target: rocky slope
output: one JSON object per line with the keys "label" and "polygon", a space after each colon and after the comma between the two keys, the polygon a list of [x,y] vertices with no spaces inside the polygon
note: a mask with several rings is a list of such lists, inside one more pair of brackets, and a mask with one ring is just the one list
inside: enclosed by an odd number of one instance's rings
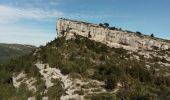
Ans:
{"label": "rocky slope", "polygon": [[170,95],[169,96],[170,88],[170,50],[150,51],[137,51],[139,52],[130,51],[120,48],[111,48],[101,43],[93,41],[87,38],[77,35],[76,35],[74,39],[66,40],[66,37],[61,37],[47,44],[46,46],[38,48],[36,51],[29,55],[13,60],[7,65],[0,66],[0,88],[1,86],[0,95],[3,100],[67,100],[71,99],[74,100],[97,100],[95,99],[104,100],[119,100],[123,99],[128,100],[135,100],[139,99],[152,100],[168,100]]}

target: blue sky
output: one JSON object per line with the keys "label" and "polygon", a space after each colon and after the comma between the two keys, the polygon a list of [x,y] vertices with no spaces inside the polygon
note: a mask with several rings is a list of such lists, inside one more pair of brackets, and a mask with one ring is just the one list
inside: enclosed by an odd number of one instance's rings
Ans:
{"label": "blue sky", "polygon": [[122,29],[134,31],[139,31],[149,35],[149,34],[154,33],[155,36],[167,39],[170,39],[170,0],[0,0],[0,42],[11,43],[31,44],[36,46],[43,45],[47,42],[53,40],[56,36],[56,22],[58,18],[62,17],[66,18],[80,20],[95,23],[102,23],[107,22],[112,26],[121,27]]}

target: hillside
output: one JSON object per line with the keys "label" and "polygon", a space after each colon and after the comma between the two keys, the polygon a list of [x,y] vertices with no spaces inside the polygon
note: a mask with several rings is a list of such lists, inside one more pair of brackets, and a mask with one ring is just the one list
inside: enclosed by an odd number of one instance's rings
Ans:
{"label": "hillside", "polygon": [[[170,98],[170,45],[169,40],[165,40],[127,31],[120,30],[117,29],[89,23],[63,19],[59,19],[57,24],[58,38],[46,44],[46,46],[42,46],[27,54],[13,59],[8,63],[0,65],[0,96],[2,100],[169,100]],[[7,47],[17,49],[13,45]]]}
{"label": "hillside", "polygon": [[66,39],[66,37],[60,37],[54,40],[46,45],[36,49],[37,50],[27,56],[23,56],[11,61],[7,64],[0,67],[0,96],[2,100],[69,100],[67,99],[76,100],[169,100],[170,98],[170,49],[164,50],[146,50],[130,51],[122,48],[118,48],[110,47],[105,44],[101,43],[79,35],[75,35],[70,39]]}
{"label": "hillside", "polygon": [[8,61],[12,58],[16,58],[16,57],[31,53],[31,51],[35,49],[36,47],[35,46],[27,45],[13,44],[8,44],[0,43],[0,63],[3,63]]}

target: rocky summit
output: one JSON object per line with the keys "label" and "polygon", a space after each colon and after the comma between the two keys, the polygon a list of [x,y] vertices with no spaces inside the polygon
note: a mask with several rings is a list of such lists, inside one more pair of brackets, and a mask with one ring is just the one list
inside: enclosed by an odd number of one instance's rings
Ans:
{"label": "rocky summit", "polygon": [[84,22],[70,20],[61,18],[57,23],[57,33],[58,37],[44,46],[35,49],[29,54],[11,60],[7,63],[0,65],[0,100],[170,100],[170,44],[169,40],[166,40],[144,35],[139,32],[133,32],[127,31],[113,27],[109,27],[108,24],[102,24],[98,25]]}
{"label": "rocky summit", "polygon": [[100,25],[84,22],[72,20],[60,18],[57,23],[57,27],[58,35],[59,37],[64,36],[65,36],[68,38],[73,38],[71,37],[75,34],[83,36],[95,41],[103,43],[111,47],[121,48],[119,47],[121,47],[128,50],[139,50],[137,49],[146,50],[152,50],[156,48],[158,49],[165,50],[170,48],[170,41],[168,41],[161,39],[152,38],[148,36],[143,35],[139,33],[129,32],[131,31],[126,31],[118,29],[111,27],[106,27],[102,25]]}

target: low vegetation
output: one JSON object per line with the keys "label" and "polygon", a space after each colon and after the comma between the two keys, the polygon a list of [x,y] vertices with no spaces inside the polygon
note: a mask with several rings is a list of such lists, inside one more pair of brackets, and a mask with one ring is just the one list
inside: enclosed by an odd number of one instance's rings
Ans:
{"label": "low vegetation", "polygon": [[[38,59],[44,63],[49,63],[51,67],[59,68],[63,74],[77,75],[82,78],[94,79],[105,82],[105,86],[103,86],[109,93],[94,94],[90,94],[84,98],[92,100],[97,100],[95,99],[102,100],[170,100],[170,78],[165,76],[160,73],[156,72],[154,65],[150,65],[151,67],[149,70],[146,66],[146,62],[155,63],[154,61],[148,58],[145,58],[139,55],[140,60],[134,59],[129,59],[134,55],[138,55],[134,53],[128,53],[128,51],[121,48],[111,48],[103,44],[89,39],[81,36],[76,35],[74,39],[69,40],[65,40],[65,37],[62,37],[50,42],[45,46],[39,48],[36,56],[32,56],[32,54],[25,56],[19,57],[18,59],[12,60],[7,64],[0,66],[0,86],[1,88],[0,93],[0,97],[4,98],[4,100],[10,100],[9,97],[16,98],[11,100],[24,100],[24,98],[29,96],[31,94],[28,92],[23,92],[25,88],[21,87],[21,90],[17,91],[12,85],[11,78],[13,73],[21,72],[23,70],[30,76],[38,77],[36,78],[40,80],[40,76],[37,71],[34,65]],[[48,95],[50,98],[50,100],[59,100],[60,96],[64,93],[60,81],[57,80],[55,85],[48,90]],[[123,86],[115,93],[110,95],[109,91],[113,91],[116,87],[119,82]],[[37,83],[40,89],[44,89],[40,83]],[[42,95],[36,94],[38,98],[42,98]],[[84,93],[79,91],[80,94]],[[164,59],[161,60],[165,61]]]}
{"label": "low vegetation", "polygon": [[[126,98],[130,100],[132,98],[142,98],[149,97],[145,99],[153,98],[157,98],[161,99],[162,97],[159,98],[160,93],[166,97],[170,96],[163,93],[165,92],[161,92],[162,90],[162,86],[167,88],[163,88],[168,90],[169,84],[169,79],[168,79],[162,75],[158,76],[157,77],[157,73],[155,73],[155,69],[152,69],[148,70],[145,66],[148,59],[141,57],[141,61],[139,61],[135,59],[128,59],[134,54],[128,54],[128,51],[125,50],[120,48],[110,48],[105,45],[101,43],[96,42],[87,38],[79,36],[76,36],[76,39],[69,40],[65,40],[64,37],[57,39],[56,39],[52,42],[47,44],[47,46],[52,48],[45,48],[47,47],[42,48],[42,50],[41,54],[43,58],[41,59],[45,62],[47,62],[51,64],[51,66],[54,66],[61,69],[62,73],[67,74],[77,73],[81,75],[83,77],[100,80],[100,81],[104,81],[106,85],[105,88],[109,90],[107,91],[113,90],[116,86],[118,82],[122,83],[123,84],[123,88],[120,92],[120,94],[124,94]],[[93,73],[89,73],[89,69],[93,69]],[[144,89],[141,91],[137,90],[138,88],[139,87]],[[157,79],[161,76],[163,80],[159,80]],[[136,93],[132,95],[131,94],[132,92]],[[158,86],[157,82],[160,83]],[[166,81],[167,82],[162,82],[162,81]],[[139,91],[137,92],[134,91]],[[145,94],[142,93],[147,93]]]}

